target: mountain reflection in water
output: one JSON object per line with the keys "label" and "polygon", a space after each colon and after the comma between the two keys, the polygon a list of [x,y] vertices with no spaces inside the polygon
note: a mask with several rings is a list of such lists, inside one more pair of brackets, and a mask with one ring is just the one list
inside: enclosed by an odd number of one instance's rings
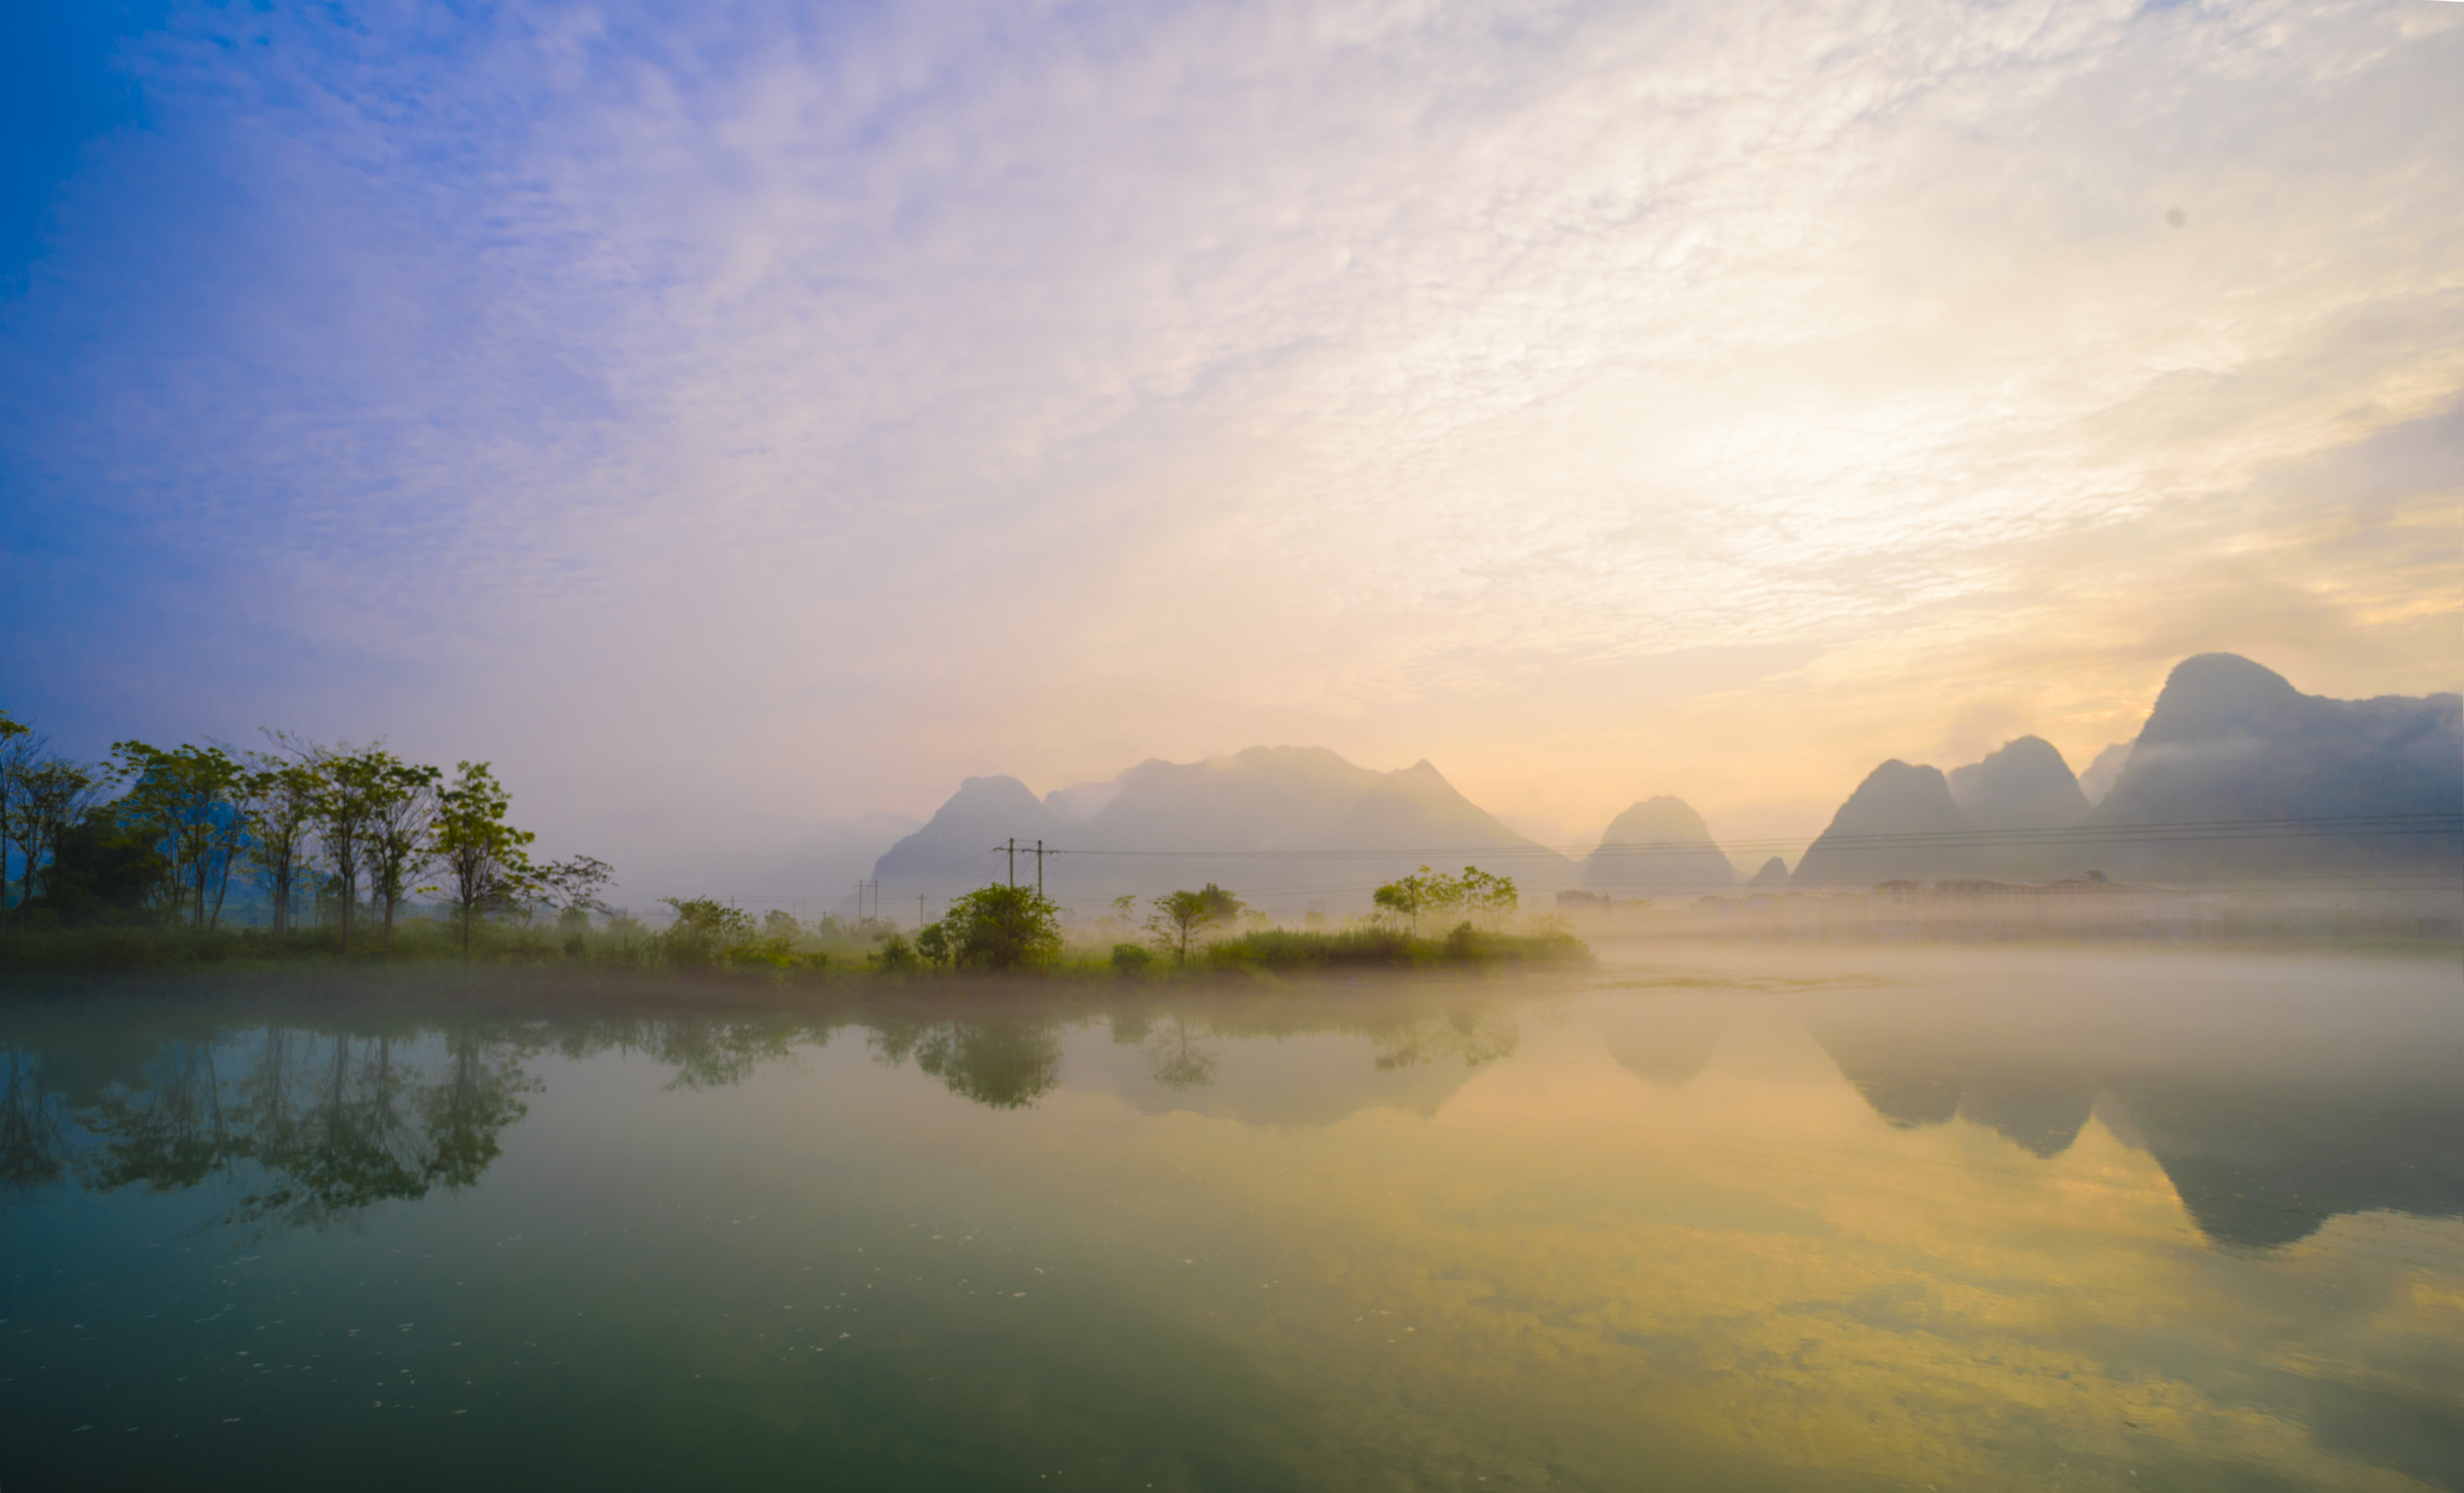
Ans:
{"label": "mountain reflection in water", "polygon": [[1542,979],[1319,987],[906,987],[886,998],[717,1002],[713,986],[551,999],[513,973],[429,994],[397,985],[14,1001],[0,1017],[0,1433],[42,1482],[154,1482],[182,1470],[139,1444],[69,1439],[99,1416],[184,1437],[297,1422],[321,1428],[231,1467],[305,1470],[326,1436],[382,1450],[381,1485],[535,1486],[542,1466],[517,1455],[482,1473],[455,1446],[583,1446],[557,1478],[773,1485],[812,1461],[848,1486],[1023,1486],[1060,1469],[1094,1486],[1629,1486],[1642,1460],[1682,1486],[2464,1486],[2464,1030],[2452,966],[2333,959],[1701,950]]}

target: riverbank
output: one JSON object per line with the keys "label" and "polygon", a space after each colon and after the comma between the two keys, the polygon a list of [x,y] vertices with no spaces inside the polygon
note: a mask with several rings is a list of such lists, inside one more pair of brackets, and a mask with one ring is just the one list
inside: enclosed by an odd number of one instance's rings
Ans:
{"label": "riverbank", "polygon": [[347,954],[333,928],[275,934],[258,930],[107,928],[15,932],[0,936],[0,992],[24,993],[87,977],[149,973],[186,977],[280,972],[516,970],[587,976],[647,976],[702,983],[812,988],[874,981],[979,984],[987,979],[1167,982],[1186,979],[1519,967],[1589,968],[1593,955],[1583,942],[1560,932],[1530,934],[1481,932],[1463,925],[1440,939],[1381,928],[1325,931],[1260,930],[1193,949],[1185,959],[1140,945],[1074,946],[1060,960],[1023,971],[956,970],[925,961],[902,939],[835,946],[780,938],[747,942],[713,956],[684,957],[654,934],[491,929],[466,950],[439,927],[419,925],[399,930],[389,945],[363,932]]}

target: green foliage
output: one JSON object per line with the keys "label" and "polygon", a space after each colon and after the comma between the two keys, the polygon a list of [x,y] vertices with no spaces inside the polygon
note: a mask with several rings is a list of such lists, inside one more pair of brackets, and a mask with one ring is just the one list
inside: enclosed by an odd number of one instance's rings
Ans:
{"label": "green foliage", "polygon": [[9,829],[23,869],[23,907],[58,890],[62,872],[55,860],[63,839],[81,824],[100,796],[104,779],[85,766],[34,750],[27,737],[13,739],[7,763]]}
{"label": "green foliage", "polygon": [[916,955],[932,966],[942,967],[952,963],[953,950],[946,926],[937,921],[919,930],[914,940],[914,948]]}
{"label": "green foliage", "polygon": [[1136,943],[1121,942],[1112,946],[1110,957],[1111,966],[1117,972],[1126,975],[1134,975],[1145,971],[1154,963],[1154,955],[1148,949]]}
{"label": "green foliage", "polygon": [[951,961],[957,968],[1002,972],[1038,968],[1059,962],[1064,951],[1059,906],[1030,887],[988,886],[955,900],[942,921],[951,953]]}
{"label": "green foliage", "polygon": [[671,963],[690,966],[716,964],[737,956],[754,942],[752,920],[743,911],[708,897],[684,899],[671,898],[661,899],[676,913],[673,922],[655,939],[660,953]]}
{"label": "green foliage", "polygon": [[218,920],[231,867],[248,835],[252,815],[249,801],[252,778],[245,766],[219,747],[185,745],[167,752],[132,739],[114,744],[107,778],[129,785],[117,806],[124,831],[152,845],[161,853],[164,880],[158,895],[163,911],[172,917],[186,916],[197,927],[211,927]]}
{"label": "green foliage", "polygon": [[37,928],[151,927],[164,922],[164,889],[170,885],[170,865],[149,826],[133,832],[113,804],[91,807],[70,824],[53,833],[50,864],[45,867],[41,893],[21,910],[19,925]]}
{"label": "green foliage", "polygon": [[1417,873],[1378,887],[1372,898],[1376,908],[1402,919],[1409,930],[1416,933],[1418,917],[1425,912],[1441,916],[1463,911],[1481,921],[1494,923],[1510,916],[1519,905],[1519,894],[1511,878],[1494,875],[1466,865],[1461,876],[1447,876],[1422,865]]}
{"label": "green foliage", "polygon": [[263,876],[271,907],[273,932],[289,931],[296,883],[309,850],[318,783],[314,769],[301,762],[265,754],[253,754],[247,790],[254,808],[246,853],[249,863]]}
{"label": "green foliage", "polygon": [[1153,900],[1154,913],[1148,920],[1148,931],[1158,946],[1176,953],[1177,963],[1187,963],[1192,940],[1210,928],[1231,924],[1246,910],[1244,902],[1212,882],[1196,891],[1178,890]]}
{"label": "green foliage", "polygon": [[900,974],[916,972],[923,965],[914,947],[900,933],[891,933],[885,939],[872,956],[873,964],[885,973]]}
{"label": "green foliage", "polygon": [[533,874],[525,848],[536,837],[506,823],[510,805],[509,793],[493,778],[489,762],[458,762],[454,780],[438,795],[434,843],[450,908],[459,928],[465,955],[469,954],[474,926],[479,919],[513,909],[528,892]]}

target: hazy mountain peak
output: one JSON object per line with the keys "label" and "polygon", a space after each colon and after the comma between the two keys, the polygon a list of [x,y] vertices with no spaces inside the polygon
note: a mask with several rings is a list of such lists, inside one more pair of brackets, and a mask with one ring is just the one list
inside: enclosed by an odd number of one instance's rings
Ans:
{"label": "hazy mountain peak", "polygon": [[1777,856],[1771,856],[1760,867],[1747,883],[1749,889],[1770,889],[1786,887],[1791,879],[1789,868],[1783,859]]}
{"label": "hazy mountain peak", "polygon": [[2233,736],[2263,734],[2301,709],[2306,698],[2284,676],[2239,655],[2212,652],[2186,659],[2172,670],[2139,737],[2139,744],[2203,741]]}
{"label": "hazy mountain peak", "polygon": [[2008,742],[1980,761],[1952,770],[1946,778],[1953,801],[1975,827],[1988,830],[2058,828],[2074,823],[2090,806],[2084,793],[2057,748],[2040,737],[2027,735]]}
{"label": "hazy mountain peak", "polygon": [[1053,790],[1045,796],[1044,802],[1054,817],[1066,823],[1079,823],[1090,819],[1107,807],[1121,791],[1121,779],[1101,782],[1084,782]]}
{"label": "hazy mountain peak", "polygon": [[[1144,894],[1214,881],[1238,892],[1309,895],[1319,886],[1365,905],[1362,883],[1407,871],[1425,858],[1512,847],[1520,856],[1508,869],[1537,873],[1542,882],[1567,876],[1572,867],[1518,834],[1468,801],[1427,760],[1389,773],[1363,768],[1322,747],[1259,746],[1193,762],[1142,761],[1107,783],[1078,783],[1037,801],[1015,778],[969,779],[925,827],[880,859],[876,873],[897,891],[962,889],[968,878],[986,874],[985,847],[1014,835],[1044,838],[1067,853],[1044,867],[1045,885],[1062,896],[1110,898],[1126,889]],[[1392,851],[1394,866],[1313,857],[1326,850]],[[1261,852],[1296,857],[1291,862],[1260,858]]]}
{"label": "hazy mountain peak", "polygon": [[[1892,758],[1874,769],[1843,803],[1828,828],[1812,845],[1792,878],[1792,885],[1867,886],[1891,879],[1925,879],[1952,872],[1960,864],[1957,843],[1941,839],[1973,829],[1951,796],[1946,776],[1937,768]],[[1920,837],[1932,843],[1907,844],[1908,837]]]}
{"label": "hazy mountain peak", "polygon": [[1671,892],[1725,890],[1734,885],[1736,871],[1713,841],[1701,817],[1680,798],[1660,796],[1634,803],[1610,823],[1597,849],[1584,861],[1584,884],[1594,888],[1660,888]]}
{"label": "hazy mountain peak", "polygon": [[[2464,700],[2452,693],[2346,701],[2303,694],[2275,671],[2233,654],[2209,654],[2186,660],[2172,671],[2109,795],[2091,812],[2089,823],[2102,826],[2278,820],[2366,821],[2374,815],[2411,819],[2464,811]],[[2159,835],[2124,847],[2112,859],[2142,873],[2180,877],[2248,873],[2257,867],[2299,867],[2308,871],[2362,867],[2445,870],[2464,859],[2464,845],[2455,834],[2376,833],[2385,823],[2357,823],[2349,832],[2326,824],[2270,842],[2245,845]]]}
{"label": "hazy mountain peak", "polygon": [[1671,796],[1657,796],[1632,804],[1612,822],[1602,836],[1602,845],[1616,844],[1639,845],[1658,844],[1709,845],[1713,841],[1702,817],[1682,800]]}
{"label": "hazy mountain peak", "polygon": [[955,873],[979,858],[988,857],[991,845],[1014,837],[1052,839],[1064,824],[1025,784],[1012,776],[965,778],[958,789],[921,828],[897,843],[875,863],[875,876],[909,884]]}

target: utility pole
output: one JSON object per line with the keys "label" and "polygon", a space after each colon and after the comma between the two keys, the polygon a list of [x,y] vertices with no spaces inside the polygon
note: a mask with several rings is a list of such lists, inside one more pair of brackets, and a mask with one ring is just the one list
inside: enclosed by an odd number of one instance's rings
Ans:
{"label": "utility pole", "polygon": [[922,930],[926,925],[926,895],[918,892],[918,931]]}
{"label": "utility pole", "polygon": [[[1043,861],[1045,856],[1064,853],[1056,848],[1047,849],[1039,838],[1027,851],[1036,857],[1036,889],[1040,898],[1044,890]],[[1013,888],[1017,885],[1015,858],[1021,852],[1018,841],[1013,837],[1004,845],[992,847],[994,853],[1007,853],[1007,884]]]}

